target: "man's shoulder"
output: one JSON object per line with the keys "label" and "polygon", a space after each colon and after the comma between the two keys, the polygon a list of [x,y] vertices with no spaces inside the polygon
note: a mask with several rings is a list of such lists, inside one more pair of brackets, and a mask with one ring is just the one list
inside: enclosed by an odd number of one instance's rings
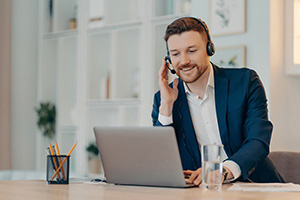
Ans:
{"label": "man's shoulder", "polygon": [[232,80],[241,81],[248,81],[252,79],[252,77],[258,77],[257,73],[252,69],[246,68],[245,67],[241,68],[224,68],[216,67],[215,70],[215,75],[220,76],[222,76],[228,79],[234,81]]}
{"label": "man's shoulder", "polygon": [[219,68],[224,72],[226,76],[232,77],[244,75],[249,75],[253,73],[255,73],[255,71],[251,69],[243,67],[241,68]]}

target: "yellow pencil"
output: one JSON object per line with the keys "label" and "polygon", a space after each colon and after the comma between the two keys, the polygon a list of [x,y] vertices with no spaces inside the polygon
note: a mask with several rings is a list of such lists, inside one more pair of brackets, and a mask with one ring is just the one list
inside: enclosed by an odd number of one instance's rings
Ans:
{"label": "yellow pencil", "polygon": [[[57,150],[57,155],[60,156],[60,153],[57,142],[55,140],[56,152]],[[64,174],[64,169],[62,166],[62,172],[64,180],[66,180],[65,173]],[[60,163],[62,163],[61,157],[58,157]]]}
{"label": "yellow pencil", "polygon": [[[51,144],[49,141],[49,145],[50,151],[52,156],[54,156],[54,152]],[[56,171],[57,169],[57,165],[55,157],[52,157],[54,163],[55,169]],[[58,177],[60,180],[60,176],[58,173]]]}
{"label": "yellow pencil", "polygon": [[77,144],[77,141],[72,147],[67,155],[67,156],[62,162],[60,165],[51,179],[52,181],[56,175],[57,175],[59,171],[62,167],[66,160],[67,160],[68,156],[70,156],[71,153]]}

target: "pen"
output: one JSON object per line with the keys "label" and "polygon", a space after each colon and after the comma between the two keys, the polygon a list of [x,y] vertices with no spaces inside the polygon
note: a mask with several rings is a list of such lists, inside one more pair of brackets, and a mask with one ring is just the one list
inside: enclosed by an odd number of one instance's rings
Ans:
{"label": "pen", "polygon": [[[50,162],[52,163],[52,167],[54,172],[56,171],[55,166],[53,160],[54,159],[50,157]],[[48,146],[45,150],[47,154],[47,155],[51,156],[50,148]]]}
{"label": "pen", "polygon": [[58,167],[60,164],[57,154],[54,144],[52,147],[55,157],[55,159]]}
{"label": "pen", "polygon": [[[54,153],[51,143],[49,141],[49,145],[50,151],[52,156],[55,156]],[[57,164],[55,158],[56,157],[52,157],[55,167],[55,170],[57,170]],[[58,174],[58,178],[61,179],[59,173]]]}
{"label": "pen", "polygon": [[57,175],[59,171],[62,167],[66,160],[67,160],[68,156],[70,156],[71,153],[77,144],[77,141],[72,147],[67,155],[67,156],[62,162],[60,165],[51,179],[52,181],[56,175]]}
{"label": "pen", "polygon": [[[60,156],[60,154],[57,142],[55,140],[55,145],[57,153],[58,156]],[[62,166],[62,171],[64,180],[66,180],[65,173],[64,174],[64,169]],[[61,157],[59,157],[57,158],[59,159],[59,163],[62,163]]]}

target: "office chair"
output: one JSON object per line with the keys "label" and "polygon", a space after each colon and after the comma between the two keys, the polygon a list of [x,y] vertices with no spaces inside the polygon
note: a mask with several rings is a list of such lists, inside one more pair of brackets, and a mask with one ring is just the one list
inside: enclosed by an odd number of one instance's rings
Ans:
{"label": "office chair", "polygon": [[285,181],[286,183],[291,182],[296,184],[300,184],[300,152],[290,152],[277,151],[273,152],[270,152],[269,157],[272,161],[280,174]]}

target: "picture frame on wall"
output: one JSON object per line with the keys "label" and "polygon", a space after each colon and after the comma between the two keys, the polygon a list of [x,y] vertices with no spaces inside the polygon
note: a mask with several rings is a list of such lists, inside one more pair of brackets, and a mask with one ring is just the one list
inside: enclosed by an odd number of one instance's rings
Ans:
{"label": "picture frame on wall", "polygon": [[212,36],[218,36],[225,35],[242,33],[246,31],[246,0],[210,0],[210,21],[209,19],[210,25],[210,31]]}
{"label": "picture frame on wall", "polygon": [[243,45],[239,45],[241,46],[223,47],[217,48],[215,53],[216,54],[211,57],[211,61],[219,67],[226,68],[238,68],[245,67],[246,63],[245,60],[246,62],[245,54],[246,56],[246,47]]}

